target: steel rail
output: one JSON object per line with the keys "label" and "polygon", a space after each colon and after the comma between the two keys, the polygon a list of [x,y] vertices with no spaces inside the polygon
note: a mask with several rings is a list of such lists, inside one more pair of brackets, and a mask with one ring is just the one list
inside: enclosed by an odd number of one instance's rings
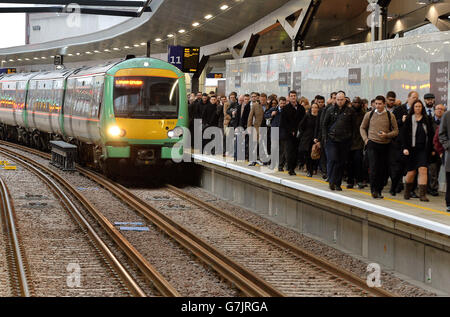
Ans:
{"label": "steel rail", "polygon": [[[77,170],[82,174],[102,186],[122,200],[176,241],[210,266],[229,281],[235,284],[246,296],[265,297],[283,297],[285,295],[259,276],[238,264],[204,241],[188,230],[166,216],[136,196],[127,189],[121,185],[113,182],[99,174],[77,166]],[[4,141],[0,141],[1,144],[13,147],[39,156],[50,160],[50,155],[37,150]]]}
{"label": "steel rail", "polygon": [[285,295],[259,276],[235,262],[200,238],[136,196],[127,189],[121,185],[113,182],[103,176],[85,169],[77,168],[81,173],[102,186],[125,202],[140,214],[153,223],[168,235],[174,239],[181,245],[189,250],[204,262],[209,265],[221,275],[229,281],[235,284],[246,296],[263,297],[283,297]]}
{"label": "steel rail", "polygon": [[315,255],[310,252],[291,243],[283,240],[267,232],[248,222],[238,218],[224,211],[209,203],[203,201],[191,195],[172,185],[166,185],[166,189],[170,192],[188,201],[197,206],[207,210],[212,213],[265,240],[288,250],[298,256],[322,268],[330,273],[343,279],[363,290],[378,297],[395,297],[398,296],[381,288],[376,287],[372,288],[368,286],[366,282],[358,276],[348,271],[342,269],[330,262]]}
{"label": "steel rail", "polygon": [[12,200],[8,189],[3,179],[0,177],[0,193],[2,201],[2,207],[5,223],[6,229],[7,229],[13,251],[14,257],[15,266],[21,297],[30,297],[31,293],[27,275],[26,263],[24,257],[21,250],[20,243],[19,235],[16,229],[15,216],[15,212],[14,205]]}
{"label": "steel rail", "polygon": [[[57,174],[39,163],[27,157],[0,146],[0,153],[10,158],[30,170],[49,186],[61,200],[69,212],[75,219],[80,226],[85,229],[96,245],[113,267],[133,295],[141,297],[147,296],[141,288],[104,242],[101,239],[83,215],[57,183],[50,178],[46,173],[51,175],[78,199],[82,205],[90,211],[96,209],[91,205],[85,203],[87,202],[70,184]],[[159,289],[155,282],[157,289],[164,295],[169,297],[171,292],[164,289]],[[171,296],[178,296],[176,290]],[[132,258],[133,261],[138,257],[136,256]],[[118,230],[113,227],[111,231]],[[147,272],[142,272],[148,277]],[[123,250],[127,255],[130,253]],[[116,237],[111,237],[116,241]],[[125,243],[121,247],[127,243]]]}

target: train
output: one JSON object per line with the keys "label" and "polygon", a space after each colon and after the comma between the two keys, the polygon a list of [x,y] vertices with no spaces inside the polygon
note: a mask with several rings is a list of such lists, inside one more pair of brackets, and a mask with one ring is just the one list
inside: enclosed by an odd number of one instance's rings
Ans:
{"label": "train", "polygon": [[96,168],[109,175],[125,167],[141,168],[160,166],[183,156],[183,130],[188,127],[188,111],[185,76],[179,69],[164,61],[151,58],[133,58],[115,62],[111,62],[102,65],[42,72],[10,74],[0,75],[0,139],[16,142],[45,151],[50,149],[50,140],[61,140],[76,145],[78,149],[78,163]]}

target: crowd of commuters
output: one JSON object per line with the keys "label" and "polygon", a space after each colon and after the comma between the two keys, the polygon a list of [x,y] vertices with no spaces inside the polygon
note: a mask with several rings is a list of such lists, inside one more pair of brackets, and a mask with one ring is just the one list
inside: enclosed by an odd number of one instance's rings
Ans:
{"label": "crowd of commuters", "polygon": [[[450,115],[443,104],[435,105],[435,95],[426,94],[422,102],[418,92],[411,90],[405,103],[398,100],[395,92],[390,91],[384,96],[378,96],[370,102],[360,97],[349,98],[344,91],[332,92],[328,99],[318,94],[310,103],[307,98],[298,96],[294,90],[286,97],[255,92],[239,96],[234,92],[227,96],[218,97],[212,92],[208,94],[189,94],[190,127],[193,132],[194,119],[202,119],[203,129],[212,126],[223,128],[226,135],[237,128],[246,129],[253,126],[258,132],[260,127],[267,127],[269,131],[276,126],[279,130],[279,161],[274,163],[280,172],[286,168],[290,176],[296,174],[297,167],[311,177],[319,172],[328,183],[331,191],[342,191],[342,182],[347,181],[347,188],[357,187],[361,189],[369,186],[374,199],[383,198],[383,188],[390,182],[390,195],[395,196],[403,191],[405,199],[418,198],[422,201],[428,202],[427,194],[438,197],[440,167],[444,164],[447,174],[447,182],[450,181],[450,163],[445,161],[446,152],[450,150]],[[446,192],[447,211],[450,211],[450,191]],[[262,162],[250,162],[251,167]]]}

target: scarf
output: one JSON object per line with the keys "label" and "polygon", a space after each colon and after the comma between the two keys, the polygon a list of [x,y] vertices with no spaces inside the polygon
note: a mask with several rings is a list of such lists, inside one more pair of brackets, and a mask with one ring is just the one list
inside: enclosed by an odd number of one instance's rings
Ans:
{"label": "scarf", "polygon": [[[415,114],[413,114],[411,119],[412,121],[412,147],[415,147],[416,143],[416,133],[418,125],[418,123],[416,120]],[[428,139],[427,129],[426,124],[422,123],[423,127]]]}

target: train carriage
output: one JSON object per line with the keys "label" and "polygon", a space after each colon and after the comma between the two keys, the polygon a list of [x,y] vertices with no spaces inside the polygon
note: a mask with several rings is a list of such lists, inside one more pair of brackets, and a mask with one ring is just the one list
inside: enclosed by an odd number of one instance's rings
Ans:
{"label": "train carriage", "polygon": [[0,119],[2,130],[17,132],[1,135],[5,139],[11,139],[39,147],[48,147],[50,140],[61,139],[77,145],[79,150],[79,158],[82,163],[93,164],[107,172],[123,166],[152,166],[162,164],[173,158],[180,158],[183,154],[183,147],[176,147],[183,138],[183,128],[187,127],[188,119],[185,78],[183,73],[168,63],[160,60],[148,58],[135,58],[119,62],[73,70],[0,76]]}

